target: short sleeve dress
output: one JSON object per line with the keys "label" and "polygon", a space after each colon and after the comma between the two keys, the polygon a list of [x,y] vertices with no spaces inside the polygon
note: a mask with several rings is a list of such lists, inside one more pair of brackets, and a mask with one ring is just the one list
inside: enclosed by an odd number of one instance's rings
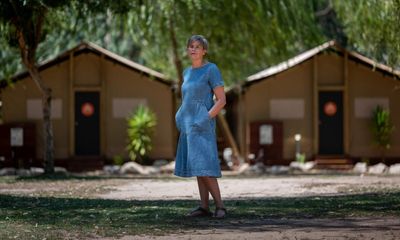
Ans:
{"label": "short sleeve dress", "polygon": [[174,174],[183,177],[202,176],[217,177],[221,177],[220,163],[218,157],[215,128],[216,124],[215,118],[211,118],[208,113],[209,109],[214,105],[213,96],[214,96],[213,89],[224,84],[218,67],[214,63],[209,62],[197,68],[187,67],[183,73],[182,96],[182,103],[175,115],[176,125],[179,131],[179,138],[176,155],[175,169]]}

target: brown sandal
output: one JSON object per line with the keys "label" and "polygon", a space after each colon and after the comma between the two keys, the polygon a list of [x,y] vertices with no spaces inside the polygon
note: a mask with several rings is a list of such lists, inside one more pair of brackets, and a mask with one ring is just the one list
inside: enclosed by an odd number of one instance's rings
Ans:
{"label": "brown sandal", "polygon": [[186,215],[189,217],[208,217],[212,216],[212,214],[209,210],[204,208],[200,206],[199,206],[193,210],[188,214]]}
{"label": "brown sandal", "polygon": [[[227,210],[225,208],[221,207],[216,207],[213,217],[216,218],[221,219],[225,218],[227,214]],[[218,215],[218,211],[222,211],[223,213],[223,215]]]}

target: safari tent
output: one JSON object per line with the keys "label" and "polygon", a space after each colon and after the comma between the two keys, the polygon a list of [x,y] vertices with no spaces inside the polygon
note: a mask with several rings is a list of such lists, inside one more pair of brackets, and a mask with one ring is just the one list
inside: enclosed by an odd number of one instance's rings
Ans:
{"label": "safari tent", "polygon": [[387,161],[400,162],[400,72],[382,64],[376,63],[372,60],[356,52],[345,49],[331,41],[304,52],[280,64],[268,68],[248,77],[244,83],[233,88],[227,93],[228,105],[227,118],[238,142],[243,156],[256,159],[261,154],[267,164],[287,164],[295,158],[297,152],[305,154],[306,159],[310,160],[319,159],[344,160],[353,162],[363,160],[374,161],[380,159],[380,152],[374,144],[370,128],[373,109],[379,105],[390,111],[392,122],[396,128],[392,135],[392,142],[391,147],[386,154]]}
{"label": "safari tent", "polygon": [[[41,76],[46,85],[52,89],[52,121],[53,125],[56,165],[60,165],[78,169],[98,167],[106,160],[112,159],[116,156],[127,157],[126,145],[127,141],[127,130],[126,117],[140,104],[145,105],[155,112],[157,119],[157,124],[153,141],[153,149],[150,153],[150,157],[154,159],[173,159],[175,151],[174,122],[174,96],[171,82],[162,74],[118,55],[89,42],[83,42],[77,46],[44,63],[39,66]],[[0,89],[1,93],[3,121],[5,125],[10,124],[30,123],[34,125],[35,135],[34,139],[36,159],[42,159],[43,154],[41,94],[26,71],[13,77],[11,86],[2,85]],[[6,153],[4,157],[6,161],[10,156]]]}

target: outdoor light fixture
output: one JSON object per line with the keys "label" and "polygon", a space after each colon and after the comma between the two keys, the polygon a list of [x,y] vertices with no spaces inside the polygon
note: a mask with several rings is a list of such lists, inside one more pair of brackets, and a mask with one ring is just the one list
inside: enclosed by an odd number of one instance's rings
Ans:
{"label": "outdoor light fixture", "polygon": [[301,134],[295,134],[295,138],[294,136],[296,142],[299,142],[301,139]]}

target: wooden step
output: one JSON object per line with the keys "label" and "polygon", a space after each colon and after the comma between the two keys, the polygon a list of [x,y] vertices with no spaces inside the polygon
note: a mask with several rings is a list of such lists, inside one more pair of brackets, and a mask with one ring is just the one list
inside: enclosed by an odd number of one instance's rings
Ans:
{"label": "wooden step", "polygon": [[346,156],[344,155],[317,155],[316,154],[315,159],[346,159]]}
{"label": "wooden step", "polygon": [[69,171],[76,172],[87,171],[98,170],[102,169],[104,163],[104,159],[101,157],[94,156],[90,156],[88,157],[74,157],[67,160],[67,168]]}
{"label": "wooden step", "polygon": [[351,170],[353,167],[353,163],[351,159],[348,159],[342,156],[317,156],[315,159],[316,164],[315,168],[317,169],[336,170]]}
{"label": "wooden step", "polygon": [[353,165],[349,164],[340,164],[338,165],[333,164],[329,165],[317,165],[313,168],[317,169],[321,169],[336,170],[349,170],[353,169]]}
{"label": "wooden step", "polygon": [[348,164],[352,164],[352,161],[349,159],[317,159],[315,160],[317,165],[332,165],[330,164],[336,165],[340,165],[344,164],[344,165]]}

